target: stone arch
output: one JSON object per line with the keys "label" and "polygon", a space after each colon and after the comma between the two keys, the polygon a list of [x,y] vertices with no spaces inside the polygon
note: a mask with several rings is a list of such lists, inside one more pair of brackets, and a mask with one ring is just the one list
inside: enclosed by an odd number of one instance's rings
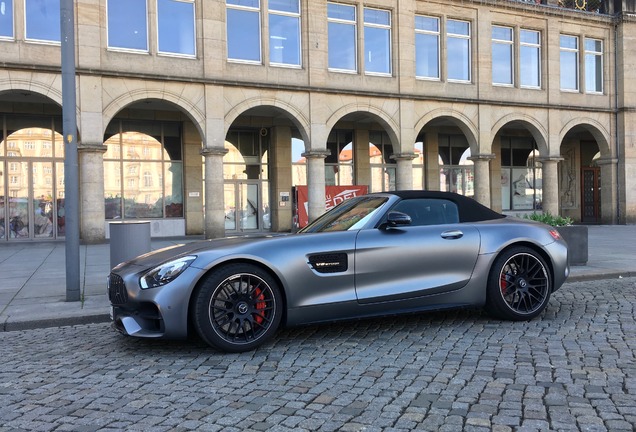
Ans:
{"label": "stone arch", "polygon": [[302,138],[305,143],[309,142],[309,122],[307,118],[300,109],[284,101],[272,98],[254,97],[244,101],[230,109],[225,116],[225,129],[224,134],[228,133],[230,127],[239,116],[251,108],[270,106],[283,111],[289,115],[289,118],[299,130]]}
{"label": "stone arch", "polygon": [[33,92],[46,97],[50,99],[61,107],[63,98],[62,95],[62,90],[51,86],[50,82],[39,81],[37,77],[31,76],[27,79],[13,78],[5,80],[0,80],[0,93],[11,91],[26,91]]}
{"label": "stone arch", "polygon": [[[369,114],[383,126],[388,134],[394,149],[394,152],[398,153],[401,149],[401,144],[399,138],[399,128],[397,124],[390,115],[378,108],[367,104],[359,103],[352,103],[342,107],[333,113],[329,117],[326,122],[326,130],[331,131],[335,126],[338,121],[348,114],[359,112]],[[396,145],[400,147],[400,149],[396,149]]]}
{"label": "stone arch", "polygon": [[604,125],[596,120],[586,117],[573,119],[571,120],[562,127],[559,136],[559,143],[562,143],[567,133],[577,126],[582,127],[588,131],[595,139],[600,151],[602,159],[611,157],[610,142],[610,135]]}
{"label": "stone arch", "polygon": [[104,108],[103,115],[103,124],[108,125],[119,111],[133,103],[149,99],[155,99],[169,102],[176,106],[185,114],[190,118],[195,125],[201,137],[205,137],[205,113],[196,105],[191,100],[183,98],[178,94],[169,91],[156,89],[135,89],[119,96],[113,100]]}
{"label": "stone arch", "polygon": [[542,156],[551,156],[547,138],[546,138],[548,134],[544,126],[537,120],[531,116],[517,113],[513,113],[505,116],[498,120],[492,127],[492,136],[495,137],[500,130],[506,125],[512,122],[518,122],[524,125],[528,130],[536,142],[537,148]]}
{"label": "stone arch", "polygon": [[419,133],[427,124],[436,119],[444,117],[452,120],[453,122],[465,135],[472,153],[474,154],[478,153],[478,144],[477,139],[478,133],[478,129],[474,123],[463,113],[455,110],[443,108],[439,108],[430,112],[425,115],[416,123],[415,128],[416,133]]}

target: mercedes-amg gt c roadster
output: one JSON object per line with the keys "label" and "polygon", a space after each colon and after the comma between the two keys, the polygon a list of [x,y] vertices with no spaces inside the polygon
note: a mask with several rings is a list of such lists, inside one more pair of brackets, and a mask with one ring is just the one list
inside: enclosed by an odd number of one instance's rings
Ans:
{"label": "mercedes-amg gt c roadster", "polygon": [[269,340],[281,326],[295,326],[321,322],[461,307],[482,307],[496,319],[528,320],[539,315],[548,304],[551,293],[561,287],[569,273],[567,244],[553,227],[527,220],[508,217],[495,212],[467,197],[445,192],[400,191],[359,196],[344,202],[296,233],[224,238],[189,243],[148,253],[116,266],[108,277],[108,289],[114,328],[126,335],[148,338],[185,338],[193,331],[212,347],[228,352],[240,352],[254,349]]}

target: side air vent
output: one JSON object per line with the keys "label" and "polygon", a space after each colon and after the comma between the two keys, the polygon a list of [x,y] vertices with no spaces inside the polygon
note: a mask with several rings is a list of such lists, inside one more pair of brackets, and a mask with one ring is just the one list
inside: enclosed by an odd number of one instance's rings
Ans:
{"label": "side air vent", "polygon": [[335,273],[348,271],[348,263],[347,254],[343,253],[332,253],[330,254],[309,255],[308,261],[312,269],[313,269],[319,273]]}

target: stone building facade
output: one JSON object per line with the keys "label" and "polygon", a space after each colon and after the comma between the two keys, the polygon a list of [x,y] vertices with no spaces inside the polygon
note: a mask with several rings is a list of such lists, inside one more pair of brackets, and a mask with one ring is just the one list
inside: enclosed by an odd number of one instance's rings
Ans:
{"label": "stone building facade", "polygon": [[[152,236],[206,235],[207,239],[233,233],[292,230],[293,210],[289,196],[294,186],[308,185],[310,219],[325,212],[325,185],[367,185],[373,191],[396,189],[450,190],[469,195],[492,208],[512,215],[540,211],[569,216],[579,223],[636,223],[636,84],[636,14],[631,1],[390,0],[386,2],[283,0],[178,1],[174,0],[79,0],[75,2],[78,143],[80,183],[80,235],[86,243],[107,239],[109,222],[120,220],[150,220]],[[64,149],[62,145],[60,35],[53,24],[60,19],[57,1],[0,0],[0,242],[64,236]]]}

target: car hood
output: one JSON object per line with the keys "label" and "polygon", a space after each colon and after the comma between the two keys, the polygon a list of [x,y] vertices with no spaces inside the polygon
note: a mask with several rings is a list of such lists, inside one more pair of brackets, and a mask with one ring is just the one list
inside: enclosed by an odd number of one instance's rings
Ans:
{"label": "car hood", "polygon": [[[141,255],[126,262],[117,265],[114,269],[119,269],[125,266],[136,266],[148,268],[158,265],[164,262],[188,255],[197,255],[206,252],[215,251],[221,256],[230,253],[234,253],[239,250],[244,246],[253,244],[291,235],[292,234],[267,234],[240,236],[198,241],[170,246]],[[197,266],[195,261],[192,266]]]}

